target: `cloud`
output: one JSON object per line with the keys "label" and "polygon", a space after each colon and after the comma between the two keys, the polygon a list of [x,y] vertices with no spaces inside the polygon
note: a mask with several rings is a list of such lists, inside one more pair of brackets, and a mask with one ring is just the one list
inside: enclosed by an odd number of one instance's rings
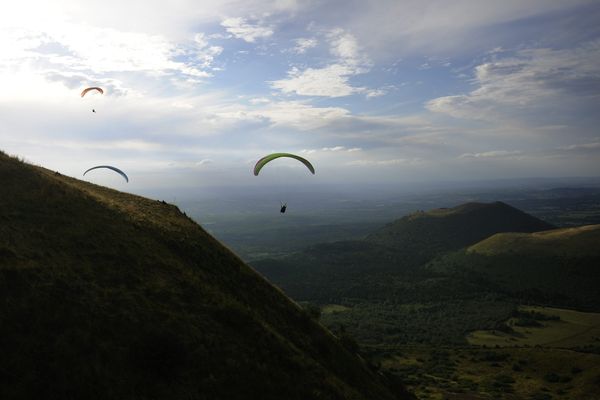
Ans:
{"label": "cloud", "polygon": [[397,159],[377,160],[358,160],[352,161],[347,163],[347,165],[360,166],[383,166],[406,165],[415,165],[421,164],[425,161],[420,158],[395,158]]}
{"label": "cloud", "polygon": [[517,150],[512,151],[500,150],[493,150],[495,151],[490,151],[478,153],[464,153],[457,158],[461,159],[476,158],[476,159],[483,158],[516,158],[513,156],[517,156],[522,154],[522,152]]}
{"label": "cloud", "polygon": [[260,97],[256,98],[253,98],[249,100],[250,103],[254,105],[261,104],[266,104],[271,102],[268,98],[264,97]]}
{"label": "cloud", "polygon": [[345,65],[339,64],[335,64],[319,69],[309,68],[301,71],[294,67],[288,73],[288,78],[271,82],[271,87],[280,91],[286,94],[294,93],[298,95],[307,96],[344,97],[365,89],[361,88],[355,88],[348,83],[349,77],[355,74],[355,70]]}
{"label": "cloud", "polygon": [[350,153],[357,152],[362,150],[362,148],[356,147],[352,148],[348,148],[344,146],[336,146],[332,147],[325,147],[318,149],[304,149],[299,152],[302,154],[314,154],[320,152],[327,152],[346,153]]}
{"label": "cloud", "polygon": [[559,150],[574,151],[585,151],[596,150],[600,150],[600,142],[590,142],[592,143],[575,144],[567,146],[561,147],[560,146]]}
{"label": "cloud", "polygon": [[330,31],[327,35],[329,41],[331,54],[339,59],[345,64],[354,66],[358,68],[362,65],[370,64],[370,60],[365,56],[363,55],[355,37],[355,36],[339,28]]}
{"label": "cloud", "polygon": [[495,120],[506,118],[519,118],[532,120],[536,113],[541,115],[541,122],[548,125],[548,119],[563,115],[567,117],[577,108],[591,101],[598,101],[600,90],[600,40],[595,40],[575,48],[557,50],[542,48],[520,50],[513,56],[503,58],[486,62],[475,67],[473,83],[477,85],[476,89],[467,94],[439,97],[426,103],[426,108],[430,111],[449,115],[457,118]]}
{"label": "cloud", "polygon": [[97,140],[55,140],[49,144],[41,140],[31,139],[25,141],[30,145],[54,147],[77,150],[108,150],[112,151],[119,150],[125,150],[137,152],[150,152],[164,149],[164,145],[160,143],[146,140],[134,139],[112,140],[101,141]]}
{"label": "cloud", "polygon": [[225,29],[235,37],[243,40],[249,43],[254,43],[258,39],[271,37],[274,32],[272,27],[268,26],[263,26],[258,23],[252,24],[248,22],[245,18],[239,17],[235,18],[227,18],[222,21],[221,24]]}
{"label": "cloud", "polygon": [[387,94],[387,91],[382,89],[368,89],[363,91],[366,93],[366,97],[369,98],[373,98],[383,96]]}
{"label": "cloud", "polygon": [[334,147],[324,147],[320,150],[323,151],[327,151],[336,152],[345,150],[347,149],[343,146],[336,146]]}
{"label": "cloud", "polygon": [[[353,31],[372,58],[379,60],[397,56],[397,54],[410,55],[428,55],[435,54],[456,56],[481,51],[504,44],[509,38],[521,44],[529,39],[537,41],[543,40],[538,29],[532,29],[532,24],[522,22],[530,18],[538,18],[533,23],[540,25],[543,17],[556,19],[552,25],[550,35],[562,37],[570,35],[577,37],[577,29],[565,24],[559,19],[570,11],[570,16],[579,25],[587,23],[592,33],[597,22],[598,10],[584,10],[591,18],[575,13],[577,8],[595,4],[595,0],[575,0],[567,2],[560,0],[535,0],[525,1],[509,0],[500,2],[488,1],[457,0],[450,2],[443,0],[414,1],[410,0],[380,0],[375,7],[372,2],[355,0],[331,0],[322,4],[313,14],[319,22],[319,15],[329,13],[337,25]],[[506,24],[512,25],[500,33],[498,28]]]}
{"label": "cloud", "polygon": [[290,127],[300,130],[311,130],[318,129],[340,120],[347,118],[350,114],[349,110],[339,107],[315,107],[306,103],[298,101],[279,101],[264,104],[262,107],[254,108],[248,108],[242,105],[233,105],[230,109],[221,111],[216,111],[215,115],[221,119],[260,123],[266,123],[273,127],[283,126]]}
{"label": "cloud", "polygon": [[0,70],[19,68],[22,72],[28,68],[34,73],[46,74],[48,79],[64,83],[67,87],[71,87],[79,81],[118,82],[114,78],[109,80],[105,77],[117,73],[145,73],[150,76],[179,75],[184,77],[205,78],[213,76],[209,70],[215,59],[223,49],[218,46],[210,46],[202,34],[196,34],[194,38],[180,43],[174,43],[159,35],[151,35],[143,33],[125,32],[110,28],[101,28],[74,22],[57,22],[47,25],[0,29],[0,46],[3,50],[0,54]]}
{"label": "cloud", "polygon": [[202,159],[198,161],[185,161],[187,160],[172,161],[168,162],[165,166],[164,163],[158,167],[167,167],[181,169],[194,169],[203,167],[214,163],[213,159]]}
{"label": "cloud", "polygon": [[269,82],[272,88],[279,90],[285,94],[294,94],[302,96],[318,96],[335,98],[347,96],[357,93],[364,93],[369,97],[377,97],[385,94],[384,90],[376,90],[353,86],[349,81],[352,76],[368,72],[372,62],[361,51],[356,39],[353,35],[341,29],[337,28],[327,32],[326,36],[330,49],[330,54],[334,57],[335,61],[324,67],[318,68],[311,67],[301,70],[295,66],[287,72],[288,78]]}
{"label": "cloud", "polygon": [[299,39],[295,39],[296,46],[291,51],[297,54],[302,54],[306,53],[307,50],[316,47],[318,44],[318,40],[315,38],[297,38]]}

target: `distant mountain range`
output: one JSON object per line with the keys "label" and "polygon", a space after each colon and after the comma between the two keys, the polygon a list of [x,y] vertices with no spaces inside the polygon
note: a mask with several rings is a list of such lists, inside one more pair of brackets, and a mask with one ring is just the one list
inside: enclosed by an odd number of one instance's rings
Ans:
{"label": "distant mountain range", "polygon": [[25,164],[0,152],[0,335],[0,398],[83,399],[390,399],[410,398],[399,384],[375,372],[347,346],[191,220],[172,205],[116,191],[70,178],[46,169]]}

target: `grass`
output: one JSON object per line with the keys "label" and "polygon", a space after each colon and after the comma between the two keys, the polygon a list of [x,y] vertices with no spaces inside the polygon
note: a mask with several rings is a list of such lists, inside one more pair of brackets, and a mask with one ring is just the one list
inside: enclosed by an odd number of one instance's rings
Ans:
{"label": "grass", "polygon": [[529,233],[499,233],[470,247],[467,251],[486,255],[515,254],[530,254],[560,256],[567,254],[576,254],[582,256],[596,256],[600,255],[600,225],[586,225],[578,227],[555,229],[541,232]]}
{"label": "grass", "polygon": [[515,325],[516,318],[512,318],[507,321],[507,325],[511,327],[514,332],[506,333],[496,330],[481,330],[470,333],[467,338],[468,342],[473,345],[493,347],[537,346],[571,348],[578,348],[590,345],[600,346],[600,313],[588,313],[556,308],[538,307],[520,307],[524,311],[532,311],[547,315],[552,315],[561,318],[557,320],[540,321],[540,327],[532,326],[519,326]]}
{"label": "grass", "polygon": [[329,304],[321,307],[321,312],[324,314],[333,314],[342,313],[346,311],[351,310],[351,308],[349,307],[337,304]]}
{"label": "grass", "polygon": [[599,371],[600,355],[594,354],[584,354],[564,349],[532,348],[512,348],[492,349],[461,347],[446,347],[434,349],[427,346],[402,346],[393,348],[378,349],[380,355],[378,359],[382,370],[402,376],[419,399],[532,399],[546,394],[550,399],[591,399],[600,390]]}

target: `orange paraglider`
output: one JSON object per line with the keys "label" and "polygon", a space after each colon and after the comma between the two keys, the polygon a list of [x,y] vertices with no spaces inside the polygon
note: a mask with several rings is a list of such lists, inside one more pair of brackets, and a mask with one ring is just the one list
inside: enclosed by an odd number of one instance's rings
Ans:
{"label": "orange paraglider", "polygon": [[83,97],[90,91],[95,90],[99,92],[100,94],[104,94],[104,90],[102,88],[98,87],[88,87],[82,91],[80,96]]}

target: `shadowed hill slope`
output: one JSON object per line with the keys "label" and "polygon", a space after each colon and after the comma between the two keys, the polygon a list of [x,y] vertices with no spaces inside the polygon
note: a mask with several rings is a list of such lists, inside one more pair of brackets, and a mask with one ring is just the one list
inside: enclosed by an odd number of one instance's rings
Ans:
{"label": "shadowed hill slope", "polygon": [[541,256],[560,256],[565,255],[576,256],[600,256],[600,225],[586,225],[578,227],[557,229],[533,233],[499,233],[468,248],[468,252],[472,252],[487,255],[516,254],[529,255],[534,254]]}
{"label": "shadowed hill slope", "polygon": [[345,350],[334,336],[308,317],[302,310],[172,205],[104,188],[23,163],[0,153],[0,328],[0,398],[91,399],[377,399],[408,398],[403,392],[393,396],[384,377],[371,372],[358,356]]}
{"label": "shadowed hill slope", "polygon": [[399,248],[405,248],[413,251],[431,253],[461,248],[477,242],[499,232],[535,232],[554,228],[553,226],[502,202],[492,203],[467,203],[451,208],[416,212],[393,222],[367,237],[367,241]]}
{"label": "shadowed hill slope", "polygon": [[425,268],[453,276],[462,276],[489,282],[498,291],[523,303],[575,308],[590,311],[600,311],[600,243],[600,225],[586,225],[580,227],[556,229],[532,233],[499,233],[467,248],[435,259]]}

